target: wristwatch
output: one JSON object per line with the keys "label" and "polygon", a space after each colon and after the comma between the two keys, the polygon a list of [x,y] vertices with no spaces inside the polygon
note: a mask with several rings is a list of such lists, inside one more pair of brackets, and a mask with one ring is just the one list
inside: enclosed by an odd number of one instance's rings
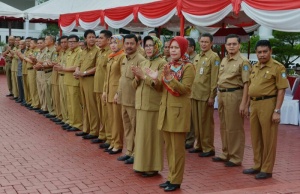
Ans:
{"label": "wristwatch", "polygon": [[275,109],[274,112],[280,114],[280,109]]}
{"label": "wristwatch", "polygon": [[87,72],[88,71],[84,71],[83,73],[85,77],[87,73]]}

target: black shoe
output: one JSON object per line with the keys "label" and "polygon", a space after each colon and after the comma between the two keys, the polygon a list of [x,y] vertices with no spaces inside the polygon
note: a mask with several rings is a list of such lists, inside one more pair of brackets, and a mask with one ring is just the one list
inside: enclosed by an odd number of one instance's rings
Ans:
{"label": "black shoe", "polygon": [[272,177],[272,173],[259,172],[255,177],[255,179],[264,179],[271,178]]}
{"label": "black shoe", "polygon": [[131,157],[127,155],[124,155],[119,157],[116,159],[119,161],[125,161]]}
{"label": "black shoe", "polygon": [[67,124],[62,125],[62,127],[68,127],[70,125],[66,123]]}
{"label": "black shoe", "polygon": [[61,122],[62,120],[58,118],[50,118],[51,121],[56,122]]}
{"label": "black shoe", "polygon": [[106,141],[98,138],[96,139],[92,139],[91,142],[92,144],[103,143]]}
{"label": "black shoe", "polygon": [[66,131],[70,132],[74,132],[79,131],[81,130],[75,127],[70,127],[72,128],[66,129]]}
{"label": "black shoe", "polygon": [[35,110],[35,112],[40,113],[43,111],[40,109],[37,110]]}
{"label": "black shoe", "polygon": [[230,161],[226,161],[228,162],[225,162],[225,167],[234,167],[241,166]]}
{"label": "black shoe", "polygon": [[72,127],[72,126],[69,126],[61,129],[66,130],[73,128]]}
{"label": "black shoe", "polygon": [[170,183],[170,181],[166,181],[165,183],[159,184],[159,187],[162,188],[166,188]]}
{"label": "black shoe", "polygon": [[189,149],[193,148],[193,144],[185,144],[185,149]]}
{"label": "black shoe", "polygon": [[26,104],[26,102],[22,102],[21,105],[21,106],[25,106]]}
{"label": "black shoe", "polygon": [[89,135],[82,136],[83,139],[93,139],[98,138],[98,136],[87,134]]}
{"label": "black shoe", "polygon": [[203,151],[199,149],[195,149],[193,148],[187,152],[192,153],[201,153]]}
{"label": "black shoe", "polygon": [[106,148],[105,147],[104,152],[108,152],[109,154],[110,150],[111,152],[113,148]]}
{"label": "black shoe", "polygon": [[165,186],[164,191],[169,192],[170,191],[174,191],[179,188],[180,188],[180,184],[171,184],[171,182],[166,188]]}
{"label": "black shoe", "polygon": [[215,156],[215,151],[211,151],[207,152],[199,153],[199,157],[206,157]]}
{"label": "black shoe", "polygon": [[44,115],[50,113],[47,111],[43,111],[43,110],[39,112],[39,114],[43,114]]}
{"label": "black shoe", "polygon": [[30,107],[32,105],[30,104],[25,104],[25,107]]}
{"label": "black shoe", "polygon": [[71,127],[69,124],[64,124],[61,126],[63,129],[67,129]]}
{"label": "black shoe", "polygon": [[16,101],[16,103],[20,103],[24,102],[20,99]]}
{"label": "black shoe", "polygon": [[158,171],[153,171],[155,172],[144,172],[142,173],[142,177],[152,177],[158,175]]}
{"label": "black shoe", "polygon": [[34,107],[30,105],[30,106],[27,107],[28,110],[29,108],[29,110],[33,108]]}
{"label": "black shoe", "polygon": [[126,164],[133,164],[134,162],[134,157],[131,156],[131,157],[123,162]]}
{"label": "black shoe", "polygon": [[243,174],[257,174],[261,171],[257,170],[256,170],[252,168],[248,169],[244,169],[243,171]]}
{"label": "black shoe", "polygon": [[58,125],[64,125],[65,123],[61,121],[59,122],[54,122]]}
{"label": "black shoe", "polygon": [[33,108],[29,108],[29,110],[34,110],[35,111],[41,109],[39,108],[31,107]]}
{"label": "black shoe", "polygon": [[119,149],[115,151],[112,150],[108,153],[112,155],[114,154],[117,154],[122,152],[122,149]]}
{"label": "black shoe", "polygon": [[9,99],[13,100],[17,100],[19,98],[17,97],[14,97]]}
{"label": "black shoe", "polygon": [[55,115],[47,114],[44,116],[47,118],[55,118],[56,116]]}
{"label": "black shoe", "polygon": [[101,149],[106,149],[110,147],[110,144],[106,143],[102,143],[104,144],[100,144],[99,147]]}
{"label": "black shoe", "polygon": [[7,95],[5,96],[7,97],[12,97],[14,95],[11,93]]}
{"label": "black shoe", "polygon": [[83,136],[88,135],[88,133],[84,132],[78,132],[74,134],[77,136]]}
{"label": "black shoe", "polygon": [[213,157],[212,160],[214,162],[227,162],[227,160],[225,160],[219,157]]}

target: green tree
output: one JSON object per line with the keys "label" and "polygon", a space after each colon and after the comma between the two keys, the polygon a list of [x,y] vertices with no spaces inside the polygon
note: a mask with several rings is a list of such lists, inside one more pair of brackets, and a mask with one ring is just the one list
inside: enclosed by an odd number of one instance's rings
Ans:
{"label": "green tree", "polygon": [[[298,32],[289,32],[273,31],[273,34],[274,38],[270,39],[271,45],[272,43],[273,54],[275,55],[275,59],[284,64],[286,68],[287,67],[300,57],[300,48],[299,44],[300,40],[300,33]],[[292,59],[291,60],[292,57],[296,57]]]}
{"label": "green tree", "polygon": [[[250,53],[255,53],[255,48],[256,42],[260,39],[259,35],[254,35],[250,37]],[[244,53],[248,53],[248,42],[244,42],[246,43],[241,43],[241,52]]]}
{"label": "green tree", "polygon": [[59,34],[59,28],[57,24],[47,24],[47,28],[43,30],[42,29],[40,36],[42,37],[46,37],[44,36],[49,35],[58,36]]}

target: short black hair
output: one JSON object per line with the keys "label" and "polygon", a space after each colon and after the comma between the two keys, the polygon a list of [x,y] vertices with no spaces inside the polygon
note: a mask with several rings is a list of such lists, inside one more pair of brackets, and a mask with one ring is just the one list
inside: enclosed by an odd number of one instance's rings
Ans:
{"label": "short black hair", "polygon": [[34,41],[32,42],[37,43],[38,39],[36,38],[32,38],[31,41]]}
{"label": "short black hair", "polygon": [[190,47],[193,46],[194,48],[195,51],[196,45],[195,40],[192,38],[186,38],[188,41]]}
{"label": "short black hair", "polygon": [[26,37],[26,39],[24,40],[26,40],[30,39],[31,41],[32,37]]}
{"label": "short black hair", "polygon": [[19,36],[15,36],[15,39],[18,38],[21,40],[21,37]]}
{"label": "short black hair", "polygon": [[241,43],[241,39],[240,39],[239,35],[235,34],[230,34],[226,36],[225,39],[225,43],[227,43],[227,40],[230,38],[237,38],[238,42]]}
{"label": "short black hair", "polygon": [[124,36],[124,41],[125,43],[125,39],[130,39],[134,38],[135,42],[138,43],[138,39],[135,34],[129,34],[127,35]]}
{"label": "short black hair", "polygon": [[64,35],[60,37],[60,41],[63,39],[68,39],[68,36]]}
{"label": "short black hair", "polygon": [[152,31],[151,31],[147,34],[149,35],[151,33],[155,33],[158,38],[158,33],[154,30]]}
{"label": "short black hair", "polygon": [[209,37],[210,41],[213,42],[213,36],[209,33],[205,33],[201,34],[201,35],[199,39],[202,37]]}
{"label": "short black hair", "polygon": [[57,40],[57,44],[60,45],[61,45],[61,38],[58,38]]}
{"label": "short black hair", "polygon": [[95,31],[91,29],[89,29],[85,31],[84,34],[84,38],[88,38],[87,37],[88,34],[92,34],[96,36]]}
{"label": "short black hair", "polygon": [[100,34],[105,34],[103,35],[107,38],[111,38],[112,34],[112,32],[108,30],[102,30],[101,29]]}
{"label": "short black hair", "polygon": [[[46,38],[41,37],[36,40],[42,40],[44,43],[45,39]],[[35,38],[31,38],[31,40],[33,39]]]}
{"label": "short black hair", "polygon": [[257,48],[257,47],[261,46],[265,46],[269,48],[271,51],[272,47],[271,49],[271,44],[269,40],[261,40],[257,41],[257,42],[255,46],[255,51]]}
{"label": "short black hair", "polygon": [[148,36],[150,35],[146,36],[145,36],[143,40],[143,44],[145,47],[146,44],[147,39],[148,40],[152,40],[153,42],[153,40],[152,36]]}
{"label": "short black hair", "polygon": [[68,36],[68,40],[74,38],[75,38],[75,39],[78,43],[79,39],[80,38],[76,35],[73,34]]}

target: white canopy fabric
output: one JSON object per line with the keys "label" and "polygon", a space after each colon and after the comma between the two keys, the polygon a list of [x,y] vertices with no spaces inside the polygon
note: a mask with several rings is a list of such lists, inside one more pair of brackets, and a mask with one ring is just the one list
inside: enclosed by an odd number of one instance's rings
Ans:
{"label": "white canopy fabric", "polygon": [[0,1],[0,17],[18,18],[23,18],[24,16],[23,12],[20,10],[15,8]]}

